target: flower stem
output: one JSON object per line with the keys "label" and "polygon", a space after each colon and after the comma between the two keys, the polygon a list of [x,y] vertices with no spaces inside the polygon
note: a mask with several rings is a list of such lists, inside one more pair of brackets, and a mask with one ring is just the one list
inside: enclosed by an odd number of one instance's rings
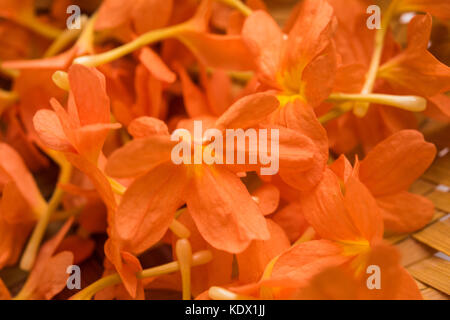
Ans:
{"label": "flower stem", "polygon": [[[110,286],[116,285],[121,283],[122,281],[119,275],[117,273],[98,280],[71,297],[71,300],[89,300],[98,292]],[[137,273],[137,278],[140,279],[159,276],[176,272],[180,270],[180,264],[177,260],[169,263],[155,267],[149,268]],[[205,264],[211,261],[212,255],[210,251],[206,250],[197,252],[192,255],[192,266],[197,266]]]}
{"label": "flower stem", "polygon": [[172,26],[166,28],[155,30],[150,31],[142,35],[134,40],[123,45],[106,52],[100,54],[88,56],[82,56],[75,59],[73,63],[82,64],[88,66],[95,67],[113,61],[133,52],[134,51],[152,43],[175,36],[186,28],[185,24],[180,24]]}
{"label": "flower stem", "polygon": [[40,217],[36,226],[34,229],[20,262],[20,269],[28,271],[33,267],[40,244],[43,238],[49,222],[53,213],[56,211],[60,204],[64,192],[58,185],[67,183],[70,179],[72,172],[72,167],[70,163],[64,159],[60,164],[60,172],[57,185],[53,194],[44,213]]}
{"label": "flower stem", "polygon": [[38,34],[51,39],[55,39],[59,37],[63,31],[50,25],[46,24],[41,21],[33,14],[27,14],[14,21],[16,21],[19,24],[33,31]]}
{"label": "flower stem", "polygon": [[[66,29],[59,35],[45,52],[43,57],[46,58],[54,56],[60,52],[65,48],[71,43],[75,41],[81,33],[81,29]],[[82,15],[82,23],[81,21],[82,26],[84,26],[86,22],[86,17]]]}
{"label": "flower stem", "polygon": [[420,112],[426,110],[426,101],[423,97],[415,96],[404,96],[384,94],[356,94],[336,93],[332,93],[326,101],[332,102],[353,101],[365,103],[374,103],[386,105],[396,107],[405,110],[415,112]]}
{"label": "flower stem", "polygon": [[181,276],[182,280],[182,296],[183,300],[191,300],[191,273],[192,255],[192,251],[190,242],[186,239],[179,239],[176,244],[176,255],[179,263]]}
{"label": "flower stem", "polygon": [[[381,24],[381,28],[376,31],[374,49],[369,69],[366,75],[366,79],[360,94],[368,94],[372,92],[374,87],[377,76],[378,70],[381,60],[384,47],[385,37],[391,20],[395,12],[397,4],[397,0],[393,0],[384,14],[382,20]],[[355,104],[354,111],[355,115],[362,117],[366,114],[369,107],[369,102],[360,102]]]}
{"label": "flower stem", "polygon": [[252,13],[252,10],[241,1],[239,0],[217,0],[231,7],[236,9],[242,13],[243,15],[248,16]]}

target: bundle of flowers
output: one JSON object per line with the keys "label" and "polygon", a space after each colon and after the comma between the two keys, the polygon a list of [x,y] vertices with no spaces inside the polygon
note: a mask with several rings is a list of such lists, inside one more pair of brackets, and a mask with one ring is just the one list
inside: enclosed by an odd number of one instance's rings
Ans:
{"label": "bundle of flowers", "polygon": [[[179,0],[27,1],[0,0],[0,192],[0,270],[13,267],[26,271],[22,284],[13,288],[0,278],[0,299],[152,299],[157,298],[198,299],[422,299],[417,284],[401,264],[399,251],[387,240],[389,236],[414,232],[429,224],[435,209],[430,199],[408,192],[409,186],[425,172],[436,156],[436,146],[426,141],[418,128],[422,121],[450,121],[450,68],[429,51],[432,27],[450,28],[450,2],[446,0],[392,0],[379,6],[366,0],[299,0],[281,27],[261,0]],[[405,32],[393,27],[406,12]]]}

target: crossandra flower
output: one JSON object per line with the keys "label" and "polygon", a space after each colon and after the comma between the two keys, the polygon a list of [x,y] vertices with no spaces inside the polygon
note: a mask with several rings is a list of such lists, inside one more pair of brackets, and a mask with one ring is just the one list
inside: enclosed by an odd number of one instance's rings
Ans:
{"label": "crossandra flower", "polygon": [[[450,106],[449,30],[450,0],[304,0],[282,4],[260,0],[83,0],[25,1],[0,0],[0,300],[94,300],[212,299],[247,300],[286,299],[422,299],[447,291],[438,280],[444,260],[423,246],[445,251],[445,232],[436,232],[445,226],[446,192]],[[428,265],[429,269],[419,273],[416,267]],[[421,291],[419,281],[431,288]],[[408,252],[418,246],[417,256]]]}
{"label": "crossandra flower", "polygon": [[[257,60],[258,66],[257,76],[263,88],[272,89],[280,101],[280,107],[269,118],[269,122],[299,131],[312,139],[316,146],[315,156],[316,160],[313,168],[298,168],[294,170],[280,171],[281,177],[290,185],[301,190],[308,189],[319,181],[326,164],[328,157],[327,139],[325,131],[317,119],[312,108],[326,99],[331,92],[336,68],[336,58],[335,47],[331,37],[335,23],[332,7],[325,1],[302,1],[296,21],[287,36],[269,15],[262,11],[257,11],[248,17],[243,27],[242,33],[244,39]],[[305,35],[304,30],[314,30]]]}
{"label": "crossandra flower", "polygon": [[[232,252],[242,251],[252,239],[265,238],[267,233],[264,220],[256,204],[237,176],[224,165],[208,165],[204,164],[178,165],[171,162],[171,153],[177,142],[171,141],[167,127],[160,125],[155,129],[154,123],[148,123],[153,128],[146,130],[151,134],[146,137],[132,141],[111,156],[106,167],[106,172],[113,177],[138,177],[125,193],[116,215],[116,228],[120,237],[135,252],[142,252],[161,238],[174,218],[174,212],[186,202],[196,224],[205,239],[217,248]],[[269,95],[257,94],[233,105],[230,110],[239,108],[244,105],[258,102],[263,112],[275,108],[279,103]],[[225,123],[230,126],[234,123],[225,117],[219,118],[216,123],[221,126]],[[237,204],[247,207],[245,218],[238,214]],[[224,225],[223,229],[212,230],[209,225]],[[130,220],[130,212],[134,212],[135,218]],[[203,197],[204,191],[208,189],[208,196]],[[150,180],[153,187],[147,188]],[[203,214],[206,210],[210,211],[208,215]],[[232,239],[227,229],[232,233]],[[212,191],[216,196],[211,196]]]}
{"label": "crossandra flower", "polygon": [[69,78],[70,90],[67,110],[64,109],[57,100],[52,99],[51,104],[54,110],[41,110],[36,113],[34,120],[35,128],[44,144],[51,149],[59,151],[77,153],[84,156],[91,161],[96,163],[101,151],[104,142],[109,131],[120,127],[120,124],[110,124],[110,110],[109,99],[106,93],[104,76],[99,72],[93,68],[89,68],[81,65],[74,65],[69,70],[68,74]]}
{"label": "crossandra flower", "polygon": [[[331,148],[339,153],[351,151],[358,143],[362,142],[366,153],[378,143],[400,129],[417,129],[417,121],[415,116],[412,112],[422,111],[427,115],[442,121],[448,121],[448,98],[444,93],[448,88],[448,67],[441,63],[427,50],[431,28],[431,16],[416,16],[409,24],[408,46],[402,51],[395,41],[388,23],[392,15],[410,11],[426,11],[430,8],[432,14],[436,13],[436,8],[448,5],[443,1],[435,1],[429,2],[419,1],[415,2],[415,10],[407,5],[410,1],[392,1],[391,5],[393,9],[385,13],[385,23],[383,29],[386,34],[384,41],[379,40],[374,44],[373,37],[379,37],[374,30],[363,27],[366,22],[365,12],[367,5],[362,1],[355,1],[351,10],[343,10],[345,1],[337,0],[329,0],[335,11],[339,24],[334,37],[337,44],[337,49],[342,58],[342,63],[339,67],[336,76],[336,80],[333,90],[351,93],[358,93],[365,89],[367,82],[367,73],[372,72],[374,80],[374,92],[381,93],[413,94],[426,98],[426,108],[418,109],[414,105],[408,106],[387,107],[372,103],[370,108],[364,107],[363,117],[346,114],[328,123],[326,127],[329,134]],[[380,53],[381,68],[371,72],[371,57],[377,49]],[[355,105],[354,101],[341,101],[340,107],[352,109]],[[433,89],[431,84],[428,88],[424,83],[429,84],[436,79],[440,79]],[[423,79],[419,87],[417,79]]]}
{"label": "crossandra flower", "polygon": [[391,84],[395,86],[399,86],[408,93],[416,94],[425,97],[429,99],[428,106],[433,109],[426,108],[430,115],[437,114],[437,118],[448,118],[450,114],[449,98],[444,93],[450,89],[450,68],[438,60],[427,50],[431,32],[432,22],[431,14],[415,16],[411,21],[408,27],[408,45],[405,50],[381,66],[379,72],[379,77],[386,80]]}
{"label": "crossandra flower", "polygon": [[[436,151],[435,146],[424,141],[422,136],[419,132],[411,130],[403,130],[393,135],[380,143],[371,150],[360,164],[359,175],[360,181],[365,184],[375,198],[382,212],[383,216],[385,229],[401,233],[412,232],[420,229],[430,221],[434,213],[434,206],[431,201],[419,195],[412,194],[407,191],[409,186],[427,169],[435,157]],[[346,180],[352,172],[351,166],[346,157],[342,156],[331,165],[331,169],[342,179]],[[412,158],[412,154],[417,155]]]}
{"label": "crossandra flower", "polygon": [[[413,279],[400,264],[398,254],[395,249],[382,241],[383,227],[382,217],[375,200],[367,189],[358,179],[358,164],[352,171],[345,184],[341,185],[337,176],[330,170],[326,170],[322,180],[316,188],[303,199],[304,215],[321,239],[308,241],[294,245],[277,256],[267,265],[264,274],[259,281],[249,285],[228,287],[235,297],[245,299],[251,297],[269,299],[324,299],[328,298],[341,299],[420,299],[420,293]],[[381,289],[372,291],[367,286],[366,268],[371,265],[376,265],[385,270],[385,278],[381,280]],[[211,288],[208,294],[214,298],[226,297],[233,298],[232,294],[222,291],[218,288]],[[339,275],[339,280],[326,282],[322,278],[329,279],[330,275]],[[346,288],[341,287],[343,278],[345,283]]]}

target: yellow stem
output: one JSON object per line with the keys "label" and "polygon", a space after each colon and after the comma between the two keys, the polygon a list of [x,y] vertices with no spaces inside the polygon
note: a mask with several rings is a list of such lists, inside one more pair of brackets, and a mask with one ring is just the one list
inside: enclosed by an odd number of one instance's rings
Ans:
{"label": "yellow stem", "polygon": [[174,219],[169,227],[172,232],[178,237],[184,239],[189,238],[191,234],[188,228],[187,228],[181,223],[178,220]]}
{"label": "yellow stem", "polygon": [[59,37],[62,32],[62,30],[42,22],[33,14],[26,14],[21,16],[15,21],[19,24],[33,31],[38,34],[51,39],[55,39]]}
{"label": "yellow stem", "polygon": [[86,25],[81,33],[80,37],[79,38],[76,43],[76,44],[81,51],[85,52],[94,53],[94,49],[93,47],[94,41],[95,23],[97,19],[98,15],[97,11],[88,19]]}
{"label": "yellow stem", "polygon": [[318,118],[319,122],[322,124],[324,124],[339,117],[349,111],[350,109],[341,108],[340,106],[337,106],[324,115]]}
{"label": "yellow stem", "polygon": [[[374,87],[377,76],[378,70],[381,60],[384,47],[384,43],[386,34],[391,20],[395,12],[395,9],[397,5],[397,0],[393,0],[384,14],[382,20],[381,24],[381,28],[376,31],[374,49],[369,69],[366,75],[366,79],[360,94],[368,94],[372,92]],[[356,116],[362,117],[366,114],[369,107],[369,103],[365,102],[357,102],[354,107],[354,112]]]}
{"label": "yellow stem", "polygon": [[[71,300],[89,300],[98,292],[110,286],[116,285],[121,283],[122,281],[119,275],[117,273],[98,280],[71,297]],[[159,276],[176,272],[180,270],[180,264],[177,260],[169,263],[159,266],[143,270],[137,274],[137,278],[140,279]],[[212,260],[212,255],[210,251],[206,250],[197,252],[192,255],[192,266],[197,266],[205,264]]]}
{"label": "yellow stem", "polygon": [[[60,52],[65,48],[71,43],[75,41],[80,34],[82,29],[66,29],[59,35],[46,51],[43,57],[46,58],[54,56]],[[81,25],[84,27],[86,23],[87,19],[87,17],[83,15],[81,18]]]}
{"label": "yellow stem", "polygon": [[386,105],[396,107],[405,110],[413,112],[420,112],[426,110],[426,101],[423,97],[415,96],[404,96],[384,94],[356,94],[336,93],[332,93],[326,101],[332,102],[353,101],[364,103],[374,103]]}
{"label": "yellow stem", "polygon": [[134,40],[116,48],[106,52],[100,54],[88,56],[82,56],[75,59],[74,62],[75,63],[93,67],[113,61],[133,52],[134,51],[152,43],[175,36],[186,28],[186,24],[180,24],[161,29],[155,30],[150,31],[142,35]]}
{"label": "yellow stem", "polygon": [[179,239],[176,244],[176,255],[179,263],[181,276],[182,280],[182,296],[183,300],[191,300],[191,276],[192,254],[192,249],[189,240],[185,239]]}
{"label": "yellow stem", "polygon": [[248,16],[252,13],[252,10],[241,1],[239,0],[217,0],[231,7],[236,9],[242,13],[243,15]]}
{"label": "yellow stem", "polygon": [[72,167],[70,163],[64,160],[64,163],[60,164],[60,174],[58,179],[58,183],[53,194],[48,204],[46,211],[41,215],[28,243],[20,262],[20,268],[27,271],[31,270],[35,261],[40,244],[43,238],[49,222],[53,213],[56,211],[60,204],[64,192],[58,185],[67,183],[70,179],[72,172]]}
{"label": "yellow stem", "polygon": [[19,71],[14,69],[4,68],[2,66],[0,61],[0,73],[10,78],[14,79],[18,77],[20,73]]}

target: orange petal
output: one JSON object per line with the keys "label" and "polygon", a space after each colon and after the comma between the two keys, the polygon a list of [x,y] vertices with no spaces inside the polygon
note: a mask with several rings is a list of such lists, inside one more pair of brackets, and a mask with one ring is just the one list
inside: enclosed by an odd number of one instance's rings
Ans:
{"label": "orange petal", "polygon": [[136,273],[142,271],[142,267],[138,259],[133,255],[126,251],[122,251],[120,247],[115,242],[110,239],[109,238],[105,244],[105,255],[114,265],[121,278],[126,289],[129,295],[134,298],[141,294],[143,289],[141,283],[137,278]]}
{"label": "orange petal", "polygon": [[182,88],[182,92],[185,106],[187,114],[192,118],[210,114],[207,101],[205,95],[192,81],[185,69],[181,64],[175,64],[175,68],[177,71],[180,77]]}
{"label": "orange petal", "polygon": [[68,267],[73,264],[73,255],[70,251],[65,251],[57,254],[51,257],[47,262],[45,270],[40,276],[38,285],[35,290],[33,294],[30,298],[33,299],[44,299],[48,300],[52,299],[55,295],[62,291],[67,285],[67,280],[69,276],[67,272]]}
{"label": "orange petal", "polygon": [[246,44],[249,48],[252,54],[256,57],[258,66],[259,78],[264,82],[276,87],[276,76],[279,66],[281,56],[283,40],[283,33],[279,26],[269,14],[263,11],[255,11],[246,19],[242,31],[242,36]]}
{"label": "orange petal", "polygon": [[291,243],[295,242],[306,230],[309,226],[302,212],[301,202],[292,202],[285,206],[281,209],[276,212],[271,218],[280,226],[281,226],[287,235]]}
{"label": "orange petal", "polygon": [[274,212],[278,207],[280,199],[280,191],[273,184],[266,183],[251,193],[252,197],[256,198],[256,201],[263,215],[268,215]]}
{"label": "orange petal", "polygon": [[312,240],[292,247],[278,258],[273,268],[270,280],[263,281],[267,285],[273,286],[294,287],[301,287],[306,286],[313,277],[325,269],[341,265],[349,261],[349,258],[342,255],[342,250],[340,246],[330,241],[324,240]]}
{"label": "orange petal", "polygon": [[40,209],[45,208],[45,201],[42,197],[34,179],[30,172],[29,172],[19,154],[7,144],[0,143],[0,154],[2,155],[0,158],[0,170],[8,176],[16,185],[20,192],[31,208]]}
{"label": "orange petal", "polygon": [[170,163],[159,166],[137,180],[129,187],[125,193],[114,217],[114,231],[123,243],[127,250],[137,253],[143,252],[162,238],[175,216],[175,211],[184,203],[181,199],[182,194],[185,184],[183,178],[184,173],[182,167],[177,167]]}
{"label": "orange petal", "polygon": [[[311,61],[325,50],[330,44],[330,40],[333,29],[334,16],[333,9],[326,0],[305,0],[300,6],[296,21],[289,33],[289,36],[285,50],[286,54],[283,58],[283,69],[289,72],[300,72],[300,74]],[[304,30],[310,30],[306,34]],[[295,77],[299,75],[292,75]]]}
{"label": "orange petal", "polygon": [[185,31],[178,37],[194,54],[201,63],[208,67],[225,69],[229,70],[246,71],[254,69],[254,62],[248,49],[244,43],[240,35],[226,35],[210,34],[202,32],[190,31]]}
{"label": "orange petal", "polygon": [[270,219],[266,219],[268,229],[271,237],[267,240],[256,240],[252,241],[248,248],[241,253],[237,254],[236,256],[239,267],[239,280],[245,283],[257,282],[261,278],[268,263],[275,257],[290,247],[290,244],[288,239],[282,228]]}
{"label": "orange petal", "polygon": [[202,84],[205,89],[206,97],[212,113],[216,116],[219,116],[224,113],[233,102],[233,95],[232,97],[233,89],[233,84],[230,76],[226,72],[225,70],[218,69],[212,70],[210,75],[207,74],[205,68],[201,68],[200,73],[200,79]]}
{"label": "orange petal", "polygon": [[87,238],[83,238],[77,235],[73,235],[63,239],[63,240],[58,248],[57,252],[61,252],[68,251],[73,253],[73,264],[77,265],[84,261],[91,256],[95,248],[95,242],[91,239]]}
{"label": "orange petal", "polygon": [[84,66],[79,64],[75,64],[70,67],[68,72],[70,87],[77,108],[79,120],[81,125],[95,124],[100,123],[110,123],[110,102],[106,92],[106,87],[105,78],[103,74],[94,68]]}
{"label": "orange petal", "polygon": [[135,29],[138,34],[142,34],[151,30],[158,29],[162,28],[168,24],[170,17],[171,19],[172,9],[174,5],[173,0],[154,0],[150,1],[137,1],[133,4],[133,8],[131,12],[131,16],[133,20],[133,24]]}
{"label": "orange petal", "polygon": [[97,164],[92,162],[88,160],[84,157],[76,154],[70,153],[66,153],[65,155],[68,161],[75,167],[79,170],[84,173],[89,177],[95,188],[98,193],[110,212],[114,212],[116,207],[116,201],[110,183],[106,178],[105,174],[98,168]]}
{"label": "orange petal", "polygon": [[120,26],[127,22],[130,17],[132,9],[135,4],[133,1],[113,0],[106,0],[102,2],[98,12],[98,16],[96,20],[95,27],[96,30],[112,29]]}
{"label": "orange petal", "polygon": [[168,83],[172,83],[176,80],[176,76],[167,66],[157,54],[151,49],[147,47],[141,49],[139,55],[139,59],[141,62],[156,79],[160,81]]}
{"label": "orange petal", "polygon": [[[414,281],[407,273],[400,263],[400,255],[397,249],[392,246],[384,244],[377,244],[369,253],[363,271],[359,277],[359,298],[362,299],[375,300],[400,299],[405,298],[408,296],[416,299],[420,297],[420,293]],[[372,265],[380,267],[381,276],[380,279],[381,288],[377,290],[370,290],[367,285],[367,280],[370,275],[367,271],[367,267]],[[412,290],[407,294],[405,294],[405,289]]]}
{"label": "orange petal", "polygon": [[308,105],[298,100],[294,102],[289,103],[272,114],[271,118],[271,122],[297,131],[312,140],[316,147],[314,154],[314,165],[308,170],[297,170],[282,172],[280,173],[284,181],[294,188],[304,191],[310,189],[318,183],[321,178],[326,166],[328,159],[328,142],[327,133],[318,120],[312,108]]}
{"label": "orange petal", "polygon": [[432,162],[436,153],[436,149],[433,144],[425,142],[421,133],[413,130],[403,130],[392,135],[380,143],[370,151],[361,163],[359,178],[369,189],[375,197],[389,195],[406,190],[416,179],[422,175]]}
{"label": "orange petal", "polygon": [[79,153],[95,163],[97,160],[103,147],[104,141],[106,140],[107,136],[112,129],[117,129],[121,127],[121,124],[117,123],[99,123],[82,126],[84,127],[79,128],[74,131],[75,145],[76,148]]}
{"label": "orange petal", "polygon": [[381,240],[383,235],[383,222],[381,213],[375,200],[368,189],[353,175],[348,178],[346,185],[345,186],[345,193],[344,200],[346,208],[353,222],[353,224],[359,231],[362,236],[370,242]]}
{"label": "orange petal", "polygon": [[429,98],[428,100],[427,109],[423,112],[428,116],[442,122],[448,122],[450,119],[450,97],[445,94],[439,94]]}
{"label": "orange petal", "polygon": [[158,119],[150,117],[140,117],[133,120],[129,125],[127,129],[130,134],[135,138],[143,138],[148,137],[154,135],[169,135],[169,133],[166,123]]}
{"label": "orange petal", "polygon": [[432,17],[428,14],[415,16],[411,21],[408,27],[409,39],[408,48],[381,67],[380,68],[379,76],[385,79],[394,85],[408,89],[408,91],[421,96],[432,96],[450,90],[450,68],[434,57],[427,49],[428,41],[431,30]]}
{"label": "orange petal", "polygon": [[192,184],[187,190],[187,205],[194,221],[203,237],[213,246],[218,249],[233,253],[242,252],[249,244],[254,239],[265,240],[269,238],[269,235],[264,217],[256,204],[251,197],[244,185],[236,175],[220,166],[210,167],[203,165],[192,180]]}
{"label": "orange petal", "polygon": [[302,203],[302,211],[305,217],[308,222],[322,238],[336,241],[343,240],[359,240],[361,236],[358,230],[353,223],[352,219],[347,211],[338,178],[328,168],[325,172],[321,181],[316,188],[304,196]]}
{"label": "orange petal", "polygon": [[278,100],[272,93],[256,93],[240,99],[231,106],[216,122],[216,127],[223,129],[243,128],[244,129],[257,124],[273,112],[280,105]]}
{"label": "orange petal", "polygon": [[17,186],[14,182],[8,182],[3,188],[2,192],[2,196],[0,204],[1,219],[10,224],[33,223],[37,220],[37,216],[31,213],[31,209],[29,205],[25,200],[23,196]]}
{"label": "orange petal", "polygon": [[420,229],[430,222],[434,212],[434,206],[432,202],[426,198],[419,195],[414,194],[404,191],[395,194],[377,197],[377,202],[382,211],[385,227],[388,230],[400,233],[408,233],[416,231]]}
{"label": "orange petal", "polygon": [[329,167],[342,181],[346,182],[348,178],[349,178],[353,171],[353,168],[351,164],[348,160],[345,155],[341,154],[337,160],[332,163]]}
{"label": "orange petal", "polygon": [[171,153],[173,148],[176,144],[176,142],[170,140],[170,136],[164,136],[155,135],[141,139],[137,139],[130,142],[123,147],[115,151],[109,158],[105,169],[106,173],[111,176],[120,178],[137,176],[150,170],[163,162],[170,161]]}
{"label": "orange petal", "polygon": [[75,150],[71,144],[68,140],[65,134],[60,121],[58,117],[54,111],[44,109],[38,111],[35,115],[33,119],[34,126],[40,138],[47,147],[54,150],[65,152],[74,152]]}
{"label": "orange petal", "polygon": [[[72,264],[73,258],[73,254],[63,252],[59,254],[59,258],[52,257],[60,244],[69,230],[74,220],[71,216],[61,228],[55,236],[43,244],[43,245],[40,249],[32,270],[22,290],[30,295],[37,291],[38,293],[40,287],[45,285],[49,286],[49,295],[53,295],[58,292],[56,289],[60,289],[60,281],[55,282],[56,287],[53,287],[52,278],[52,272],[55,272],[55,280],[60,280],[62,272],[67,279],[68,275],[66,271],[68,265]],[[60,271],[61,265],[59,265],[57,269],[46,271],[50,268],[51,270],[53,262],[57,262],[62,264],[69,263]],[[44,280],[51,280],[46,284],[41,282],[44,277],[48,277]],[[41,294],[48,295],[45,291]],[[38,299],[43,299],[41,295]],[[63,284],[66,285],[66,279]],[[54,258],[57,260],[51,260]]]}

